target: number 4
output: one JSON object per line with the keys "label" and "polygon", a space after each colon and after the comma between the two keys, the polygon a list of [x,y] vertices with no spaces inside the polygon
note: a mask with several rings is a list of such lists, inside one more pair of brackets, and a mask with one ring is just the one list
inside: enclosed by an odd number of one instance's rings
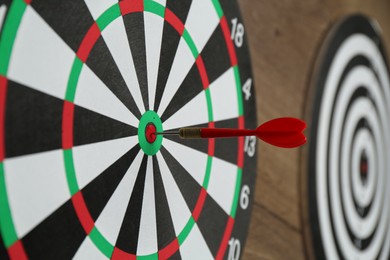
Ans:
{"label": "number 4", "polygon": [[247,79],[242,88],[242,90],[245,95],[245,100],[249,100],[249,99],[251,96],[252,80],[250,77],[249,79]]}

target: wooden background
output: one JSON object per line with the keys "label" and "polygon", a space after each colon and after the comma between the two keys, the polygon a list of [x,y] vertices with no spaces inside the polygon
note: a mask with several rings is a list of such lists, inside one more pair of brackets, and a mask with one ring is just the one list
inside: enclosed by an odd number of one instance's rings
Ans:
{"label": "wooden background", "polygon": [[[390,52],[390,0],[239,0],[240,5],[245,24],[245,32],[249,42],[256,89],[258,118],[259,124],[276,117],[289,116],[304,118],[305,110],[310,108],[311,100],[307,97],[309,81],[312,67],[316,58],[320,45],[331,25],[340,18],[346,15],[358,12],[371,16],[378,21],[382,29],[383,37],[388,53]],[[305,259],[305,250],[302,219],[305,215],[301,209],[305,199],[301,195],[300,181],[304,178],[304,171],[300,171],[300,164],[302,149],[287,150],[275,148],[262,142],[259,146],[259,160],[256,185],[255,198],[249,234],[244,252],[243,259]]]}

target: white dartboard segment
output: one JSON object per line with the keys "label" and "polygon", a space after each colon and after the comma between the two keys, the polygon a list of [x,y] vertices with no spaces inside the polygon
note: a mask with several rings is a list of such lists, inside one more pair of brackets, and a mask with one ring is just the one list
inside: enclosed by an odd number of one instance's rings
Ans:
{"label": "white dartboard segment", "polygon": [[186,28],[193,39],[199,53],[201,52],[214,31],[219,23],[219,18],[217,12],[216,12],[212,1],[208,0],[197,0],[192,2],[187,19],[185,25]]}
{"label": "white dartboard segment", "polygon": [[84,0],[84,1],[88,8],[92,16],[95,21],[107,10],[115,4],[119,3],[118,2],[114,0],[103,0],[99,1],[89,0]]}
{"label": "white dartboard segment", "polygon": [[189,220],[191,216],[191,212],[187,205],[179,188],[176,183],[168,166],[161,153],[157,153],[158,165],[160,169],[161,174],[164,185],[165,191],[167,197],[169,208],[170,213],[172,217],[172,221],[174,226],[176,235],[179,235],[181,231],[182,231]]}
{"label": "white dartboard segment", "polygon": [[157,240],[156,214],[155,197],[154,187],[153,164],[152,157],[148,155],[146,170],[146,174],[142,206],[140,225],[138,239],[137,255],[147,255],[152,254],[158,251]]}
{"label": "white dartboard segment", "polygon": [[143,157],[142,151],[140,151],[132,163],[130,167],[121,181],[114,192],[96,221],[95,226],[111,245],[115,245],[129,202]]}
{"label": "white dartboard segment", "polygon": [[34,9],[28,6],[23,17],[13,48],[12,54],[9,65],[8,74],[8,78],[23,85],[53,96],[62,99],[64,98],[72,65],[75,57],[75,53],[70,48],[42,18],[38,15]]}
{"label": "white dartboard segment", "polygon": [[134,65],[133,56],[131,53],[126,31],[124,25],[122,17],[119,17],[111,23],[103,30],[102,35],[113,57],[116,64],[117,65],[136,104],[141,113],[141,114],[145,112],[145,108],[142,97],[140,87]]}
{"label": "white dartboard segment", "polygon": [[0,31],[1,33],[3,22],[4,24],[5,15],[7,11],[7,6],[4,4],[0,6]]}
{"label": "white dartboard segment", "polygon": [[208,193],[229,216],[230,214],[234,195],[238,169],[237,165],[232,164],[220,159],[213,157],[212,163],[209,184],[207,190]]}
{"label": "white dartboard segment", "polygon": [[7,159],[4,163],[5,179],[7,186],[8,197],[15,226],[19,237],[23,237],[25,235],[56,210],[70,198],[70,194],[66,178],[63,158],[63,154],[61,150],[53,151]]}
{"label": "white dartboard segment", "polygon": [[235,80],[234,69],[230,68],[210,85],[210,93],[212,102],[212,106],[213,116],[214,121],[220,121],[229,119],[238,118],[239,114],[238,108],[238,104],[237,89]]}
{"label": "white dartboard segment", "polygon": [[[187,126],[190,126],[207,123],[209,119],[208,114],[206,97],[206,93],[203,91],[196,96],[181,108],[164,122],[163,123],[163,129],[166,130],[174,129]],[[196,113],[193,112],[196,111]]]}
{"label": "white dartboard segment", "polygon": [[77,91],[75,97],[74,103],[80,106],[88,109],[95,112],[106,116],[124,123],[131,126],[138,127],[139,120],[129,111],[126,107],[107,87],[92,71],[87,65],[84,65],[81,71],[77,87]]}
{"label": "white dartboard segment", "polygon": [[86,236],[86,237],[80,246],[75,255],[72,259],[79,260],[88,259],[105,260],[109,259],[101,252],[91,240],[89,236]]}
{"label": "white dartboard segment", "polygon": [[198,151],[194,149],[167,139],[163,140],[163,145],[167,150],[185,169],[202,187],[206,169],[208,155],[204,153]]}
{"label": "white dartboard segment", "polygon": [[177,91],[188,73],[195,62],[195,59],[189,47],[183,37],[180,40],[172,65],[167,82],[166,83],[165,87],[157,114],[162,115],[172,99],[174,95]]}
{"label": "white dartboard segment", "polygon": [[[119,70],[134,99],[137,106],[141,113],[145,113],[145,109],[142,98],[132,56],[128,42],[128,38],[122,17],[118,17],[113,21],[102,31],[102,35]],[[86,3],[95,21],[107,10],[113,6],[119,2],[110,0],[99,1],[87,0]]]}
{"label": "white dartboard segment", "polygon": [[84,187],[99,175],[112,164],[116,161],[128,151],[137,144],[138,141],[136,136],[133,136],[96,143],[78,146],[73,148],[73,158],[76,175],[79,188],[80,190]]}
{"label": "white dartboard segment", "polygon": [[197,258],[206,260],[210,259],[214,259],[214,258],[207,245],[205,241],[205,239],[202,235],[197,225],[198,224],[194,224],[192,231],[187,238],[183,244],[180,249],[181,256],[185,259],[193,259],[195,255]]}
{"label": "white dartboard segment", "polygon": [[154,14],[145,11],[144,16],[145,38],[146,59],[148,87],[148,92],[149,106],[151,109],[154,108],[155,98],[156,93],[157,79],[158,75],[161,50],[162,39],[164,24],[164,19]]}

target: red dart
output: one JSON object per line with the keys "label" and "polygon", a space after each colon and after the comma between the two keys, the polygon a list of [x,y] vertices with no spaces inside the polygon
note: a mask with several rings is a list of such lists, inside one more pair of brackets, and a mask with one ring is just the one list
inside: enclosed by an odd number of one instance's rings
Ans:
{"label": "red dart", "polygon": [[284,118],[277,118],[264,123],[255,129],[240,129],[218,128],[200,128],[194,127],[182,128],[175,132],[169,132],[157,133],[155,134],[170,135],[179,135],[182,139],[199,138],[215,138],[226,137],[249,136],[256,136],[260,139],[272,145],[285,148],[292,148],[300,146],[306,143],[306,138],[303,132],[306,127],[306,123],[299,119],[286,117]]}

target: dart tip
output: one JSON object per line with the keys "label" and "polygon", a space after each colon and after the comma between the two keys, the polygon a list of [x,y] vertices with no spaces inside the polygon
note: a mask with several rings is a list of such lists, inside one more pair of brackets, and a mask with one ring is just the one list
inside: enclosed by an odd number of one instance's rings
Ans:
{"label": "dart tip", "polygon": [[155,135],[164,135],[162,136],[167,135],[179,135],[179,131],[166,131],[162,132],[155,132]]}

